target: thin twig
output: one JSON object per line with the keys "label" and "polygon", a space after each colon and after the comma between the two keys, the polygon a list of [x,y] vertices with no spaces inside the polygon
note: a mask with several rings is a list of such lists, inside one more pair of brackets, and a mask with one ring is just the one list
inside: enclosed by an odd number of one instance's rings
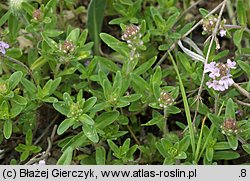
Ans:
{"label": "thin twig", "polygon": [[245,96],[249,99],[250,99],[250,93],[246,90],[240,86],[236,83],[233,83],[233,85],[241,94]]}
{"label": "thin twig", "polygon": [[241,101],[237,99],[234,99],[237,103],[241,105],[250,107],[250,103],[248,103]]}
{"label": "thin twig", "polygon": [[204,0],[197,0],[199,1],[195,2],[188,7],[188,8],[183,11],[176,21],[175,24],[180,20],[181,20],[182,17],[189,11],[203,1]]}
{"label": "thin twig", "polygon": [[140,146],[140,143],[136,136],[135,135],[132,129],[127,125],[127,127],[130,133],[134,139],[138,146],[139,144]]}
{"label": "thin twig", "polygon": [[18,60],[15,59],[11,57],[4,54],[0,53],[0,57],[1,56],[5,58],[11,62],[12,62],[21,66],[25,68],[32,77],[32,71],[24,64]]}
{"label": "thin twig", "polygon": [[218,20],[217,20],[215,28],[211,36],[211,38],[208,50],[206,56],[205,62],[204,63],[204,67],[202,75],[202,77],[198,93],[196,99],[197,102],[195,114],[193,120],[193,124],[195,120],[198,112],[199,104],[201,100],[201,96],[203,84],[205,79],[205,68],[208,62],[209,57],[212,47],[213,44],[215,39],[216,39],[216,35],[221,21],[222,14],[224,10],[227,0],[225,0],[222,2],[222,6],[218,17]]}
{"label": "thin twig", "polygon": [[53,126],[55,122],[59,116],[59,114],[57,114],[51,122],[43,132],[36,140],[34,143],[35,146],[38,142],[39,144],[39,142],[44,136],[45,135],[47,134],[51,126]]}

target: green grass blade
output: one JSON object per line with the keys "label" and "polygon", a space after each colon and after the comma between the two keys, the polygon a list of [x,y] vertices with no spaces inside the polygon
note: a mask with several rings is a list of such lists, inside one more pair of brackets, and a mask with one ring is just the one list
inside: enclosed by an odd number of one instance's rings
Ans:
{"label": "green grass blade", "polygon": [[99,50],[100,40],[99,34],[101,31],[104,15],[105,8],[106,6],[106,1],[108,0],[91,0],[88,10],[88,14],[87,23],[88,31],[92,40],[94,41],[94,50],[95,54],[99,54]]}
{"label": "green grass blade", "polygon": [[180,74],[178,70],[178,68],[170,52],[168,50],[168,53],[173,64],[175,70],[177,74],[179,80],[181,93],[182,95],[184,106],[186,117],[188,124],[189,131],[191,140],[191,144],[193,155],[194,158],[195,154],[195,143],[194,130],[191,117],[189,105],[187,99],[186,94],[182,80]]}

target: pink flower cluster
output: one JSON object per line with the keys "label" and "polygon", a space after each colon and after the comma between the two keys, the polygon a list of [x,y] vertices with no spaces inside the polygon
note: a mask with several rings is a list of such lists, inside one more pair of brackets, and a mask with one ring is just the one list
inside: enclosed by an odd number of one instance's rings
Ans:
{"label": "pink flower cluster", "polygon": [[228,59],[226,64],[213,62],[210,63],[205,66],[205,73],[209,73],[209,77],[212,79],[205,84],[209,87],[207,88],[212,88],[217,91],[223,91],[229,88],[234,82],[232,78],[231,79],[232,75],[230,73],[230,69],[235,69],[236,67],[236,62],[232,61],[229,59]]}

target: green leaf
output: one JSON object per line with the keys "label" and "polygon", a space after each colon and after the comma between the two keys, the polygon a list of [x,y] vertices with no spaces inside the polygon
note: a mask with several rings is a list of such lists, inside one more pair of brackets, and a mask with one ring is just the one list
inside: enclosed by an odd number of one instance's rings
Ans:
{"label": "green leaf", "polygon": [[133,74],[132,72],[131,76],[131,80],[139,87],[144,91],[145,91],[149,90],[149,86],[147,82],[140,76],[136,74]]}
{"label": "green leaf", "polygon": [[136,69],[135,69],[133,73],[139,75],[143,74],[144,73],[149,69],[150,69],[155,62],[157,58],[155,55],[154,57],[147,61],[141,65]]}
{"label": "green leaf", "polygon": [[32,145],[32,139],[33,135],[32,134],[32,130],[30,129],[26,132],[25,141],[26,145]]}
{"label": "green leaf", "polygon": [[72,103],[73,105],[73,100],[72,100],[70,95],[68,94],[70,93],[65,92],[63,95],[63,99],[65,103],[67,106],[71,106]]}
{"label": "green leaf", "polygon": [[24,151],[21,155],[20,157],[20,161],[25,161],[28,157],[29,155],[29,151]]}
{"label": "green leaf", "polygon": [[104,95],[107,101],[108,100],[111,98],[112,98],[112,94],[111,93],[113,92],[111,84],[109,80],[105,79],[103,82],[103,87]]}
{"label": "green leaf", "polygon": [[121,101],[132,102],[139,100],[142,96],[141,94],[132,94],[130,95],[124,96],[118,99]]}
{"label": "green leaf", "polygon": [[217,142],[214,146],[214,150],[227,150],[231,148],[228,142]]}
{"label": "green leaf", "polygon": [[41,100],[47,96],[49,95],[49,91],[51,87],[52,83],[52,82],[51,78],[50,80],[46,82],[45,87],[44,85],[43,89],[39,86],[38,85],[38,90],[37,97]]}
{"label": "green leaf", "polygon": [[87,112],[94,106],[97,100],[97,98],[96,97],[92,97],[90,98],[87,100],[86,100],[82,109],[82,112],[86,113]]}
{"label": "green leaf", "polygon": [[36,60],[35,60],[34,64],[33,62],[30,68],[32,71],[33,71],[41,67],[47,63],[47,59],[42,56],[41,56]]}
{"label": "green leaf", "polygon": [[56,37],[64,33],[63,31],[59,31],[54,29],[47,29],[49,30],[45,30],[44,33],[47,37]]}
{"label": "green leaf", "polygon": [[49,95],[53,94],[59,85],[61,81],[61,77],[60,77],[56,78],[56,79],[52,81],[52,84],[49,90]]}
{"label": "green leaf", "polygon": [[235,150],[238,148],[238,140],[236,136],[235,135],[229,136],[228,134],[227,139],[229,144],[232,149]]}
{"label": "green leaf", "polygon": [[162,144],[163,143],[157,142],[156,145],[156,147],[160,153],[164,158],[169,158],[170,156],[167,151]]}
{"label": "green leaf", "polygon": [[238,60],[237,62],[239,65],[243,70],[244,71],[245,71],[249,78],[250,76],[250,65],[244,62],[245,61]]}
{"label": "green leaf", "polygon": [[88,10],[87,25],[91,39],[94,41],[95,45],[95,54],[99,54],[99,50],[100,42],[99,34],[101,31],[104,16],[104,12],[106,7],[107,0],[91,0],[90,5],[89,3]]}
{"label": "green leaf", "polygon": [[[85,29],[81,34],[79,38],[78,43],[81,47],[82,46],[85,44],[87,37],[88,33],[88,29]],[[93,61],[93,60],[92,59],[92,61]]]}
{"label": "green leaf", "polygon": [[13,106],[10,110],[10,117],[11,119],[14,118],[19,115],[24,108],[25,107],[17,104]]}
{"label": "green leaf", "polygon": [[10,76],[8,80],[9,84],[9,90],[13,90],[18,84],[21,80],[23,75],[24,74],[20,71],[16,71],[18,72],[15,72]]}
{"label": "green leaf", "polygon": [[24,1],[23,1],[21,5],[22,5],[22,7],[27,13],[28,14],[32,17],[33,17],[33,13],[35,10],[35,9],[31,4]]}
{"label": "green leaf", "polygon": [[124,42],[122,42],[110,35],[106,33],[100,33],[100,36],[103,42],[104,42],[111,48],[117,52],[121,54],[126,57],[128,57],[128,56],[130,52],[130,48],[128,48],[127,44]]}
{"label": "green leaf", "polygon": [[101,147],[97,147],[96,150],[96,164],[99,165],[105,165],[106,157],[106,151],[104,147],[102,145]]}
{"label": "green leaf", "polygon": [[14,149],[18,152],[24,152],[26,149],[26,145],[22,144],[18,144],[18,146]]}
{"label": "green leaf", "polygon": [[57,130],[57,134],[60,135],[62,134],[70,127],[75,123],[75,120],[73,119],[68,118],[70,119],[65,119],[65,120],[61,122]]}
{"label": "green leaf", "polygon": [[208,11],[207,10],[203,8],[199,8],[199,12],[201,13],[202,17],[204,17],[210,12]]}
{"label": "green leaf", "polygon": [[97,143],[99,141],[99,137],[96,130],[94,126],[86,124],[83,125],[83,130],[86,137],[94,143]]}
{"label": "green leaf", "polygon": [[231,160],[236,159],[240,157],[240,154],[236,152],[230,151],[218,151],[214,153],[214,155],[213,159],[216,160]]}
{"label": "green leaf", "polygon": [[83,124],[94,125],[94,120],[86,114],[82,114],[79,118],[79,119],[82,123]]}
{"label": "green leaf", "polygon": [[14,102],[19,105],[25,106],[27,103],[27,102],[26,98],[19,95],[17,95],[15,94],[13,99],[11,100]]}
{"label": "green leaf", "polygon": [[21,26],[19,26],[19,21],[16,16],[15,16],[12,14],[10,14],[8,20],[8,24],[10,39],[11,42],[16,41],[16,38],[19,30]]}
{"label": "green leaf", "polygon": [[70,146],[66,148],[66,151],[65,149],[62,155],[57,162],[57,165],[70,165],[72,160],[73,152],[73,148]]}
{"label": "green leaf", "polygon": [[63,147],[62,149],[63,151],[69,146],[70,146],[74,149],[81,147],[83,145],[87,145],[85,144],[89,143],[89,141],[85,135],[83,131],[81,131],[81,132],[71,138],[70,139]]}
{"label": "green leaf", "polygon": [[123,84],[122,79],[121,73],[122,72],[118,71],[116,73],[115,79],[114,77],[113,88],[112,87],[113,91],[112,93],[114,97],[119,97],[121,92],[122,86],[122,82]]}
{"label": "green leaf", "polygon": [[191,74],[192,72],[193,74],[192,68],[190,64],[189,60],[186,55],[180,52],[179,51],[177,55],[179,60],[179,61],[187,72]]}
{"label": "green leaf", "polygon": [[180,152],[176,157],[175,155],[175,159],[186,159],[187,157],[186,153],[182,151],[183,152]]}
{"label": "green leaf", "polygon": [[238,0],[237,3],[237,8],[236,6],[237,14],[237,18],[240,24],[240,25],[245,26],[246,26],[246,23],[247,19],[245,6],[246,6],[245,2],[242,0]]}
{"label": "green leaf", "polygon": [[51,0],[48,2],[47,3],[44,9],[44,14],[45,18],[47,15],[47,13],[52,12],[54,11],[51,11],[55,9],[58,2],[55,0]]}
{"label": "green leaf", "polygon": [[180,14],[181,13],[177,12],[172,15],[167,19],[165,32],[169,31],[173,26],[178,18],[178,17]]}
{"label": "green leaf", "polygon": [[246,143],[247,144],[243,144],[242,147],[244,150],[245,151],[250,155],[250,144]]}
{"label": "green leaf", "polygon": [[174,106],[168,106],[167,109],[167,113],[170,114],[177,114],[181,112],[181,111],[178,107]]}
{"label": "green leaf", "polygon": [[56,51],[58,46],[56,42],[52,39],[47,36],[46,36],[44,32],[41,33],[43,39],[48,45],[52,50]]}
{"label": "green leaf", "polygon": [[208,114],[208,117],[211,122],[218,128],[220,128],[220,127],[223,122],[224,121],[217,116],[213,114]]}
{"label": "green leaf", "polygon": [[80,29],[78,28],[74,28],[76,29],[73,29],[67,37],[66,40],[71,41],[74,43],[72,44],[76,44],[79,38],[80,34]]}
{"label": "green leaf", "polygon": [[146,123],[141,125],[142,126],[151,126],[159,123],[163,121],[164,119],[164,117],[163,116],[160,116],[156,117],[152,119]]}
{"label": "green leaf", "polygon": [[64,104],[66,103],[59,101],[61,102],[55,102],[54,101],[53,106],[57,111],[66,116],[68,115],[70,111],[69,112],[69,108]]}
{"label": "green leaf", "polygon": [[220,52],[213,57],[213,60],[217,60],[221,59],[229,54],[229,50],[224,50]]}
{"label": "green leaf", "polygon": [[0,108],[0,119],[6,120],[4,119],[9,119],[9,106],[7,101],[5,100],[1,103]]}
{"label": "green leaf", "polygon": [[21,81],[21,82],[25,89],[26,90],[32,95],[34,95],[35,94],[37,90],[35,84],[27,79],[26,78],[22,78]]}
{"label": "green leaf", "polygon": [[12,131],[12,121],[9,119],[8,119],[4,121],[3,132],[5,138],[8,139],[11,137]]}
{"label": "green leaf", "polygon": [[8,20],[11,13],[11,12],[9,9],[0,19],[0,27]]}
{"label": "green leaf", "polygon": [[108,112],[105,112],[98,116],[96,120],[95,119],[96,125],[95,127],[102,130],[103,129],[114,122],[114,121],[118,119],[119,115],[119,112],[117,111],[112,111]]}
{"label": "green leaf", "polygon": [[11,48],[6,51],[6,55],[10,56],[11,57],[16,59],[20,58],[23,54],[22,50],[19,48]]}
{"label": "green leaf", "polygon": [[235,112],[234,103],[232,99],[230,99],[232,98],[228,99],[226,107],[225,118],[226,119],[235,119]]}
{"label": "green leaf", "polygon": [[100,63],[102,67],[103,66],[109,70],[109,71],[113,72],[117,72],[120,68],[111,60],[103,57],[97,56],[96,55],[92,61],[98,61],[99,65]]}
{"label": "green leaf", "polygon": [[241,43],[242,37],[244,30],[245,29],[239,29],[241,30],[236,30],[233,37],[233,40],[236,46],[239,47]]}
{"label": "green leaf", "polygon": [[112,140],[108,139],[107,141],[109,146],[114,153],[118,153],[119,152],[119,148],[118,147]]}
{"label": "green leaf", "polygon": [[206,149],[206,158],[208,161],[212,161],[213,160],[214,150],[213,148],[209,147]]}
{"label": "green leaf", "polygon": [[188,135],[184,137],[180,142],[179,147],[179,151],[185,151],[183,152],[187,151],[188,147],[189,149],[190,143],[190,136]]}
{"label": "green leaf", "polygon": [[130,145],[130,138],[127,138],[124,142],[122,146],[122,151],[125,153],[127,153],[129,149]]}
{"label": "green leaf", "polygon": [[161,83],[162,73],[161,68],[159,65],[156,69],[154,74],[153,74],[151,82],[154,83],[158,84],[160,87]]}

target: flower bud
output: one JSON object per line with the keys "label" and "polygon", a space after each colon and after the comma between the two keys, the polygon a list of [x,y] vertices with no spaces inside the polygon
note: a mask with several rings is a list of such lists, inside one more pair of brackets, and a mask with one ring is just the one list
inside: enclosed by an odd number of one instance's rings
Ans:
{"label": "flower bud", "polygon": [[41,10],[40,9],[36,9],[33,13],[33,18],[36,20],[40,20],[42,16]]}
{"label": "flower bud", "polygon": [[6,83],[4,82],[0,82],[0,94],[4,95],[5,94],[8,92],[8,87]]}
{"label": "flower bud", "polygon": [[127,26],[125,31],[124,32],[122,36],[122,39],[128,41],[128,43],[138,35],[139,35],[140,28],[138,26],[134,25],[130,25],[128,26]]}
{"label": "flower bud", "polygon": [[174,102],[174,100],[171,95],[167,92],[161,92],[160,97],[158,100],[159,102],[160,107],[164,107],[164,108],[168,106],[173,104]]}
{"label": "flower bud", "polygon": [[236,134],[238,131],[236,121],[235,119],[227,119],[225,120],[224,121],[222,125],[221,124],[222,133],[229,136],[233,134]]}
{"label": "flower bud", "polygon": [[[212,15],[208,16],[210,17],[204,18],[202,19],[203,33],[212,34],[212,33],[214,30],[216,26],[218,19],[218,18]],[[226,22],[226,20],[224,19],[222,19],[218,28],[218,34],[221,38],[222,37],[226,36],[226,31],[224,26]]]}
{"label": "flower bud", "polygon": [[72,41],[68,40],[67,40],[65,41],[64,41],[60,47],[60,50],[67,54],[74,51],[75,47]]}

